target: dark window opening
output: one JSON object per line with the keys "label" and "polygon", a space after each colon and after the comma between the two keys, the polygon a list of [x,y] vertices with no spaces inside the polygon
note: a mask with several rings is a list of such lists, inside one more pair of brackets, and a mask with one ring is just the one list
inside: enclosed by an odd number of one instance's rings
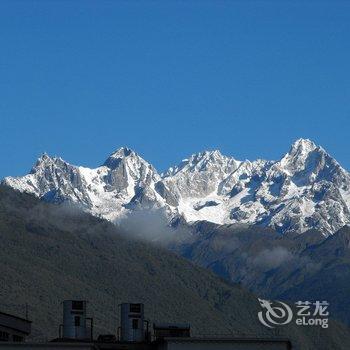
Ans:
{"label": "dark window opening", "polygon": [[140,313],[141,311],[141,304],[130,304],[130,312],[136,313]]}
{"label": "dark window opening", "polygon": [[23,340],[24,340],[22,336],[14,335],[13,336],[13,341],[16,342],[23,342]]}
{"label": "dark window opening", "polygon": [[1,331],[0,332],[0,341],[9,341],[9,333]]}
{"label": "dark window opening", "polygon": [[132,322],[132,328],[134,329],[138,329],[139,327],[138,326],[139,322],[138,321],[140,320],[136,319],[133,319]]}
{"label": "dark window opening", "polygon": [[84,302],[82,301],[72,301],[72,309],[77,310],[83,310],[83,308]]}
{"label": "dark window opening", "polygon": [[76,328],[77,327],[81,326],[80,325],[80,317],[79,316],[75,316],[74,320]]}

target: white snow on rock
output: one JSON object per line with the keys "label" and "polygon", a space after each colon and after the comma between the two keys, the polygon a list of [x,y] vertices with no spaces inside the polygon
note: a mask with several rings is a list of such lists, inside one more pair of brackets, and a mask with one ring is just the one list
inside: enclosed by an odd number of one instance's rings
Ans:
{"label": "white snow on rock", "polygon": [[32,193],[45,200],[58,203],[69,202],[78,204],[87,211],[115,222],[136,210],[161,210],[169,221],[181,216],[188,222],[204,220],[220,224],[242,223],[271,226],[280,232],[296,231],[300,233],[312,228],[320,230],[326,235],[331,234],[350,222],[350,174],[337,163],[324,149],[305,139],[299,139],[291,147],[288,153],[277,161],[258,160],[254,161],[240,161],[224,156],[218,151],[207,151],[192,155],[163,174],[159,174],[154,167],[129,148],[120,148],[109,156],[102,166],[92,169],[72,165],[59,158],[42,155],[28,175],[21,177],[7,177],[2,182],[20,191]]}

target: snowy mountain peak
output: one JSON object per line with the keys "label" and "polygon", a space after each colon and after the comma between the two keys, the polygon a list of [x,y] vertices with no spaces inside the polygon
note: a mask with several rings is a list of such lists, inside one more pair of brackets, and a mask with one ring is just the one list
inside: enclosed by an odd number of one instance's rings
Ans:
{"label": "snowy mountain peak", "polygon": [[159,176],[155,168],[135,152],[127,147],[122,147],[116,151],[111,154],[104,163],[103,165],[109,168],[115,172],[119,169],[119,170],[126,174],[127,170],[129,170],[128,173],[132,174],[134,178],[147,176],[144,174],[149,173],[150,176],[159,178]]}
{"label": "snowy mountain peak", "polygon": [[52,157],[50,156],[45,152],[38,158],[35,164],[32,168],[30,172],[31,173],[35,173],[44,169],[48,167],[61,167],[65,165],[67,166],[70,165],[61,158],[62,157]]}
{"label": "snowy mountain peak", "polygon": [[37,160],[36,165],[35,163],[34,167],[39,166],[43,164],[50,163],[48,162],[53,162],[55,157],[53,157],[49,156],[46,152],[42,154]]}
{"label": "snowy mountain peak", "polygon": [[295,152],[299,152],[303,153],[304,152],[306,153],[311,151],[318,147],[316,145],[312,140],[308,139],[305,139],[302,138],[298,139],[292,144],[291,148],[290,153]]}
{"label": "snowy mountain peak", "polygon": [[181,172],[208,171],[217,169],[218,171],[222,170],[226,171],[226,172],[237,168],[240,163],[233,158],[222,155],[219,150],[215,150],[211,151],[205,151],[193,154],[188,158],[184,159],[178,166],[172,167],[165,173],[164,177],[171,176]]}
{"label": "snowy mountain peak", "polygon": [[107,166],[111,168],[115,167],[116,164],[120,163],[121,160],[127,158],[141,158],[137,155],[138,154],[131,149],[126,147],[121,147],[112,153],[106,160],[103,165]]}
{"label": "snowy mountain peak", "polygon": [[131,149],[127,147],[122,147],[118,149],[109,156],[109,158],[122,158],[130,156],[136,156],[136,152],[135,152]]}
{"label": "snowy mountain peak", "polygon": [[230,159],[229,157],[223,156],[219,150],[215,150],[211,151],[206,151],[195,154],[192,155],[189,159],[189,164],[190,164],[195,167],[199,165],[200,167],[205,166],[219,162],[221,163],[229,161]]}
{"label": "snowy mountain peak", "polygon": [[38,159],[37,161],[39,162],[40,161],[44,161],[48,159],[52,159],[51,158],[45,151]]}
{"label": "snowy mountain peak", "polygon": [[291,174],[294,174],[302,171],[306,171],[310,172],[317,171],[317,168],[323,167],[326,160],[331,161],[333,160],[323,148],[317,145],[309,139],[300,139],[294,142],[289,151],[278,163],[284,169]]}
{"label": "snowy mountain peak", "polygon": [[325,152],[322,148],[318,146],[312,141],[308,139],[299,139],[293,143],[289,151],[284,157],[286,159],[296,159],[297,161],[304,162],[311,152]]}
{"label": "snowy mountain peak", "polygon": [[290,148],[289,152],[278,161],[257,160],[253,161],[238,161],[231,157],[224,156],[217,150],[201,152],[190,156],[175,167],[171,168],[162,176],[145,160],[132,150],[126,147],[121,148],[112,153],[101,167],[93,169],[71,165],[60,158],[42,155],[28,175],[21,177],[10,177],[3,179],[3,183],[21,191],[30,192],[45,200],[59,203],[66,201],[77,203],[88,211],[95,215],[100,215],[114,222],[137,210],[144,209],[161,209],[169,221],[180,216],[189,222],[204,220],[222,224],[238,223],[271,226],[280,232],[296,231],[301,233],[310,229],[318,229],[326,235],[333,233],[346,224],[350,224],[350,175],[324,149],[307,139],[298,139]]}

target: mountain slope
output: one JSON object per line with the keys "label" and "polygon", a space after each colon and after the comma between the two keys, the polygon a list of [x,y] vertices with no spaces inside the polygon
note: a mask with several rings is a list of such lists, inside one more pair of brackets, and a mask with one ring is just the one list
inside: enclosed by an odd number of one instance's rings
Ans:
{"label": "mountain slope", "polygon": [[113,153],[99,168],[91,169],[71,165],[59,158],[52,158],[44,154],[27,176],[17,178],[9,177],[4,179],[3,183],[15,189],[31,193],[47,201],[54,202],[71,202],[77,204],[92,214],[103,217],[113,222],[119,221],[135,211],[144,210],[158,210],[170,222],[181,217],[188,222],[203,220],[221,224],[241,223],[271,227],[282,233],[295,231],[301,233],[311,229],[316,229],[326,235],[332,234],[350,222],[350,175],[326,151],[309,140],[300,139],[293,144],[288,153],[278,161],[240,161],[224,156],[218,151],[207,151],[193,155],[161,175],[148,163],[133,151],[127,148],[122,148]]}
{"label": "mountain slope", "polygon": [[[231,286],[207,271],[197,267],[169,252],[134,241],[127,240],[121,236],[115,227],[107,222],[80,212],[69,206],[56,206],[41,202],[31,196],[15,192],[9,188],[0,187],[0,234],[2,247],[0,255],[0,266],[2,282],[0,286],[1,306],[2,310],[18,313],[23,312],[25,303],[29,303],[29,313],[33,323],[34,337],[38,339],[44,335],[55,338],[61,319],[61,308],[60,301],[67,298],[81,298],[89,300],[89,313],[94,317],[96,334],[110,332],[115,332],[118,315],[115,305],[123,301],[139,301],[145,303],[147,316],[153,321],[191,322],[194,334],[273,334],[258,323],[257,313],[260,309],[256,298],[239,287]],[[291,338],[295,349],[347,349],[350,345],[350,331],[340,324],[331,323],[329,329],[316,330],[311,327],[298,327],[292,325],[280,328],[279,335]]]}
{"label": "mountain slope", "polygon": [[349,297],[350,291],[350,228],[346,226],[328,238],[324,238],[320,232],[314,231],[306,232],[302,235],[292,234],[281,235],[275,232],[271,228],[251,227],[244,225],[217,225],[205,222],[200,222],[193,225],[190,233],[181,240],[173,242],[170,246],[173,250],[199,265],[208,268],[225,279],[240,284],[251,291],[264,297],[295,302],[299,300],[327,300],[330,304],[330,309],[332,316],[350,325],[349,311],[350,307]]}

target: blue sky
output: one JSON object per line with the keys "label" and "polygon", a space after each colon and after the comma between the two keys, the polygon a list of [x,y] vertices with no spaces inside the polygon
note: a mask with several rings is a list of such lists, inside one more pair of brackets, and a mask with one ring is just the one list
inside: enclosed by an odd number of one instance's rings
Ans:
{"label": "blue sky", "polygon": [[60,156],[74,164],[97,166],[114,150],[121,146],[130,146],[161,170],[196,152],[208,149],[217,149],[238,159],[279,158],[296,138],[309,138],[320,144],[346,168],[350,169],[349,147],[350,87],[350,1],[129,1],[4,1],[0,3],[0,177],[25,174],[42,152]]}

